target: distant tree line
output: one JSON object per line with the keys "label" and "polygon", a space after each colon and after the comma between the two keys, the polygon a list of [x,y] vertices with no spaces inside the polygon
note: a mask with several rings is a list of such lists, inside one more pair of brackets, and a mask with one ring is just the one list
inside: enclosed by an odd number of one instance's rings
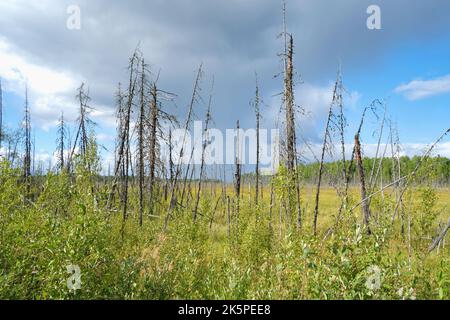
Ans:
{"label": "distant tree line", "polygon": [[[433,178],[434,185],[443,186],[450,186],[450,159],[445,157],[438,156],[436,157],[430,157],[426,158],[426,165],[422,170],[422,175],[417,178],[417,183],[428,181],[428,178]],[[379,180],[383,181],[383,185],[387,185],[398,177],[398,166],[397,159],[394,161],[388,157],[382,160],[381,172],[379,174]],[[319,167],[320,163],[316,162],[314,163],[304,163],[298,165],[300,178],[303,184],[313,184],[317,183]],[[324,162],[325,171],[323,184],[328,185],[339,184],[340,174],[342,170],[342,161],[337,161],[333,162]],[[410,157],[406,156],[399,157],[400,167],[400,176],[406,176],[411,174],[419,162],[422,157],[419,156]],[[369,158],[363,158],[364,171],[370,173],[375,161],[379,162],[381,159]],[[243,179],[247,182],[254,181],[255,177],[255,173],[248,173],[243,175]],[[264,184],[269,183],[271,176],[264,176],[260,178]],[[350,183],[358,183],[356,175]],[[348,167],[351,161],[346,161]]]}
{"label": "distant tree line", "polygon": [[[406,156],[399,157],[400,169],[398,169],[397,160],[394,161],[389,158],[383,158],[380,175],[380,180],[387,184],[393,181],[398,176],[398,170],[400,170],[400,176],[406,176],[412,173],[422,157],[418,156],[410,157]],[[446,185],[450,184],[450,159],[445,157],[438,156],[436,157],[430,157],[426,159],[426,167],[423,168],[424,174],[432,174],[434,183],[441,185]],[[315,183],[317,178],[317,173],[319,169],[319,163],[312,163],[308,164],[300,164],[299,169],[303,182],[310,183]],[[326,173],[325,178],[325,183],[332,184],[337,181],[338,178],[342,169],[342,161],[337,161],[335,162],[329,162],[324,164]],[[363,161],[364,170],[370,173],[375,161],[379,162],[381,159],[369,158],[364,158]],[[420,176],[417,181],[420,183]]]}

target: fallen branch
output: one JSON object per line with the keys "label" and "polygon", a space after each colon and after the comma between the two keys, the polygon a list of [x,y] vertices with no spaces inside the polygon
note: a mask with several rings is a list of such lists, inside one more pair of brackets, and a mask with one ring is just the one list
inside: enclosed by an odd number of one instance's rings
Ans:
{"label": "fallen branch", "polygon": [[439,236],[436,238],[430,246],[428,250],[428,253],[432,252],[437,246],[438,248],[439,243],[443,240],[447,233],[449,228],[450,228],[450,217],[447,224],[443,229]]}

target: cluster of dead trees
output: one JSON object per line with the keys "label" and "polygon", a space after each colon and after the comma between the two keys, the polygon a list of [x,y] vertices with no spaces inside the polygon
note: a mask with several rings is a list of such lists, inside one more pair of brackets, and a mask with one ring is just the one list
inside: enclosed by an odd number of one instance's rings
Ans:
{"label": "cluster of dead trees", "polygon": [[[137,219],[142,226],[145,217],[163,219],[164,230],[168,228],[169,223],[179,209],[191,209],[194,224],[201,217],[205,217],[200,204],[206,180],[206,150],[210,140],[208,134],[212,119],[214,79],[207,100],[201,95],[204,72],[202,64],[198,67],[183,126],[176,117],[165,110],[176,95],[159,87],[159,73],[151,71],[138,47],[129,59],[127,83],[123,85],[119,83],[116,96],[117,135],[113,173],[105,205],[111,212],[120,210],[124,222],[129,218],[130,212],[137,212]],[[371,199],[393,186],[397,202],[392,217],[392,223],[399,216],[403,219],[403,197],[423,162],[419,162],[414,170],[406,176],[401,176],[400,147],[398,134],[392,121],[388,120],[386,103],[376,100],[364,109],[355,138],[350,160],[346,159],[346,119],[344,113],[344,89],[341,67],[339,67],[327,116],[320,154],[316,156],[310,145],[300,133],[303,143],[309,150],[318,164],[313,213],[313,232],[317,236],[323,176],[332,174],[326,171],[326,159],[335,153],[335,148],[339,145],[340,167],[333,186],[341,200],[336,217],[336,227],[344,213],[352,212],[361,206],[363,224],[370,235],[372,222]],[[297,231],[302,230],[305,214],[302,204],[300,165],[303,154],[298,150],[299,116],[305,112],[295,101],[294,36],[286,31],[286,8],[283,2],[283,51],[281,55],[283,64],[283,82],[282,105],[280,111],[283,133],[279,156],[287,172],[287,195],[279,200],[278,207],[286,211],[286,216],[295,217]],[[73,172],[76,161],[80,162],[88,172],[95,172],[98,164],[94,129],[95,125],[90,116],[93,110],[90,104],[89,90],[82,83],[76,96],[79,106],[75,137],[72,142],[63,112],[59,121],[57,143],[57,170]],[[239,133],[240,125],[239,119],[236,124],[237,131],[233,179],[234,185],[234,194],[231,198],[227,193],[225,165],[222,178],[222,192],[216,196],[215,206],[210,221],[211,226],[220,201],[228,220],[228,233],[239,224],[243,182],[242,153]],[[379,122],[378,141],[375,158],[369,172],[364,168],[361,135],[365,120],[371,112]],[[260,169],[260,152],[261,98],[257,74],[253,104],[255,114],[257,144],[253,202],[258,210],[263,190]],[[28,104],[28,93],[26,89],[23,128],[23,176],[28,185],[33,171],[30,110]],[[205,123],[201,144],[201,162],[199,166],[194,164],[195,143],[186,151],[187,135],[196,116],[195,108],[204,107]],[[354,207],[349,207],[349,186],[356,176],[359,182],[360,200]],[[391,182],[383,181],[383,163],[389,151],[394,173]],[[2,125],[2,89],[0,80],[0,150],[4,149],[5,136]],[[175,148],[172,133],[177,127],[185,130],[179,148]],[[16,157],[19,141],[8,140],[8,157]],[[448,134],[448,129],[425,153],[422,160],[429,156],[435,146]],[[275,204],[274,185],[271,181],[270,204],[270,217]],[[130,200],[131,190],[138,190],[137,208]],[[168,155],[161,155],[162,146],[167,145]],[[384,145],[382,140],[385,135],[389,126],[388,139]],[[190,159],[187,164],[182,161],[186,158]],[[249,185],[249,195],[253,191]]]}

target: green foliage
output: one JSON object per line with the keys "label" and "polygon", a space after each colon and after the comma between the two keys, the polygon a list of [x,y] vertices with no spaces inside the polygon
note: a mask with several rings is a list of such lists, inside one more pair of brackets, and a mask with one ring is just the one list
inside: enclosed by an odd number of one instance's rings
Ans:
{"label": "green foliage", "polygon": [[[5,162],[0,162],[0,298],[9,299],[449,299],[449,285],[448,249],[438,254],[425,255],[429,240],[422,238],[433,236],[438,222],[439,208],[436,190],[427,185],[404,198],[404,220],[411,214],[411,235],[413,242],[410,255],[408,251],[408,237],[391,228],[391,217],[395,202],[395,195],[374,196],[371,203],[373,215],[372,235],[368,236],[361,227],[359,218],[345,219],[334,232],[325,236],[327,230],[321,230],[318,237],[314,237],[305,229],[288,228],[291,222],[284,217],[280,225],[277,215],[280,203],[289,197],[288,188],[292,188],[292,181],[284,168],[273,181],[276,194],[273,217],[269,217],[269,202],[268,191],[258,207],[243,197],[240,201],[239,220],[233,214],[230,239],[227,235],[227,220],[225,204],[220,201],[211,224],[211,219],[217,198],[205,191],[202,195],[200,205],[200,218],[193,224],[190,206],[176,210],[170,222],[168,232],[163,232],[163,219],[146,218],[143,227],[138,227],[135,206],[137,189],[130,189],[130,218],[123,223],[120,210],[107,211],[105,207],[106,189],[98,186],[98,176],[79,160],[73,173],[48,174],[35,191],[35,200],[26,200],[26,191],[21,182],[20,172],[12,168]],[[68,289],[67,282],[71,274],[66,271],[69,265],[79,266],[81,273],[81,288],[75,291]],[[169,204],[161,199],[156,207],[155,214],[163,217]],[[353,215],[346,211],[344,217]],[[306,211],[305,218],[312,218]]]}

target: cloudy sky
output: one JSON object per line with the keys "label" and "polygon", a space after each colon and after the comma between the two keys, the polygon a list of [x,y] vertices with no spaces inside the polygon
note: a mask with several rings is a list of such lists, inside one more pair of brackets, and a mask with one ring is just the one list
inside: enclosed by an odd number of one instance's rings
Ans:
{"label": "cloudy sky", "polygon": [[[168,103],[167,107],[184,118],[198,65],[203,62],[205,70],[203,89],[207,93],[213,75],[215,80],[213,112],[216,128],[232,128],[239,118],[242,128],[254,127],[254,114],[249,104],[254,94],[254,75],[257,71],[264,102],[264,127],[273,129],[280,104],[278,95],[282,90],[282,78],[274,77],[282,71],[279,55],[284,44],[278,36],[282,29],[281,0],[132,0],[128,1],[108,0],[0,0],[0,75],[3,87],[4,123],[9,128],[17,127],[23,114],[25,82],[28,82],[33,125],[36,136],[36,149],[42,158],[50,157],[55,148],[57,118],[62,111],[71,122],[76,118],[76,89],[82,81],[89,85],[99,141],[111,151],[115,131],[114,108],[114,93],[118,82],[126,82],[127,60],[138,43],[154,74],[160,72],[160,88],[178,94],[173,103]],[[342,65],[349,138],[354,134],[358,119],[364,107],[377,98],[387,100],[389,116],[396,121],[405,154],[420,153],[427,144],[435,140],[450,125],[450,2],[446,0],[340,0],[288,0],[287,26],[295,41],[295,65],[297,73],[296,102],[309,112],[297,124],[309,141],[318,143],[321,139],[326,111],[331,99],[331,91],[339,61]],[[366,25],[368,5],[377,4],[381,10],[381,30],[369,30]],[[81,11],[81,30],[67,29],[68,6],[77,5]],[[366,144],[375,143],[376,120],[371,118],[363,138]],[[447,140],[438,147],[437,153],[450,157],[450,144]],[[203,118],[205,106],[200,105],[195,112]]]}

